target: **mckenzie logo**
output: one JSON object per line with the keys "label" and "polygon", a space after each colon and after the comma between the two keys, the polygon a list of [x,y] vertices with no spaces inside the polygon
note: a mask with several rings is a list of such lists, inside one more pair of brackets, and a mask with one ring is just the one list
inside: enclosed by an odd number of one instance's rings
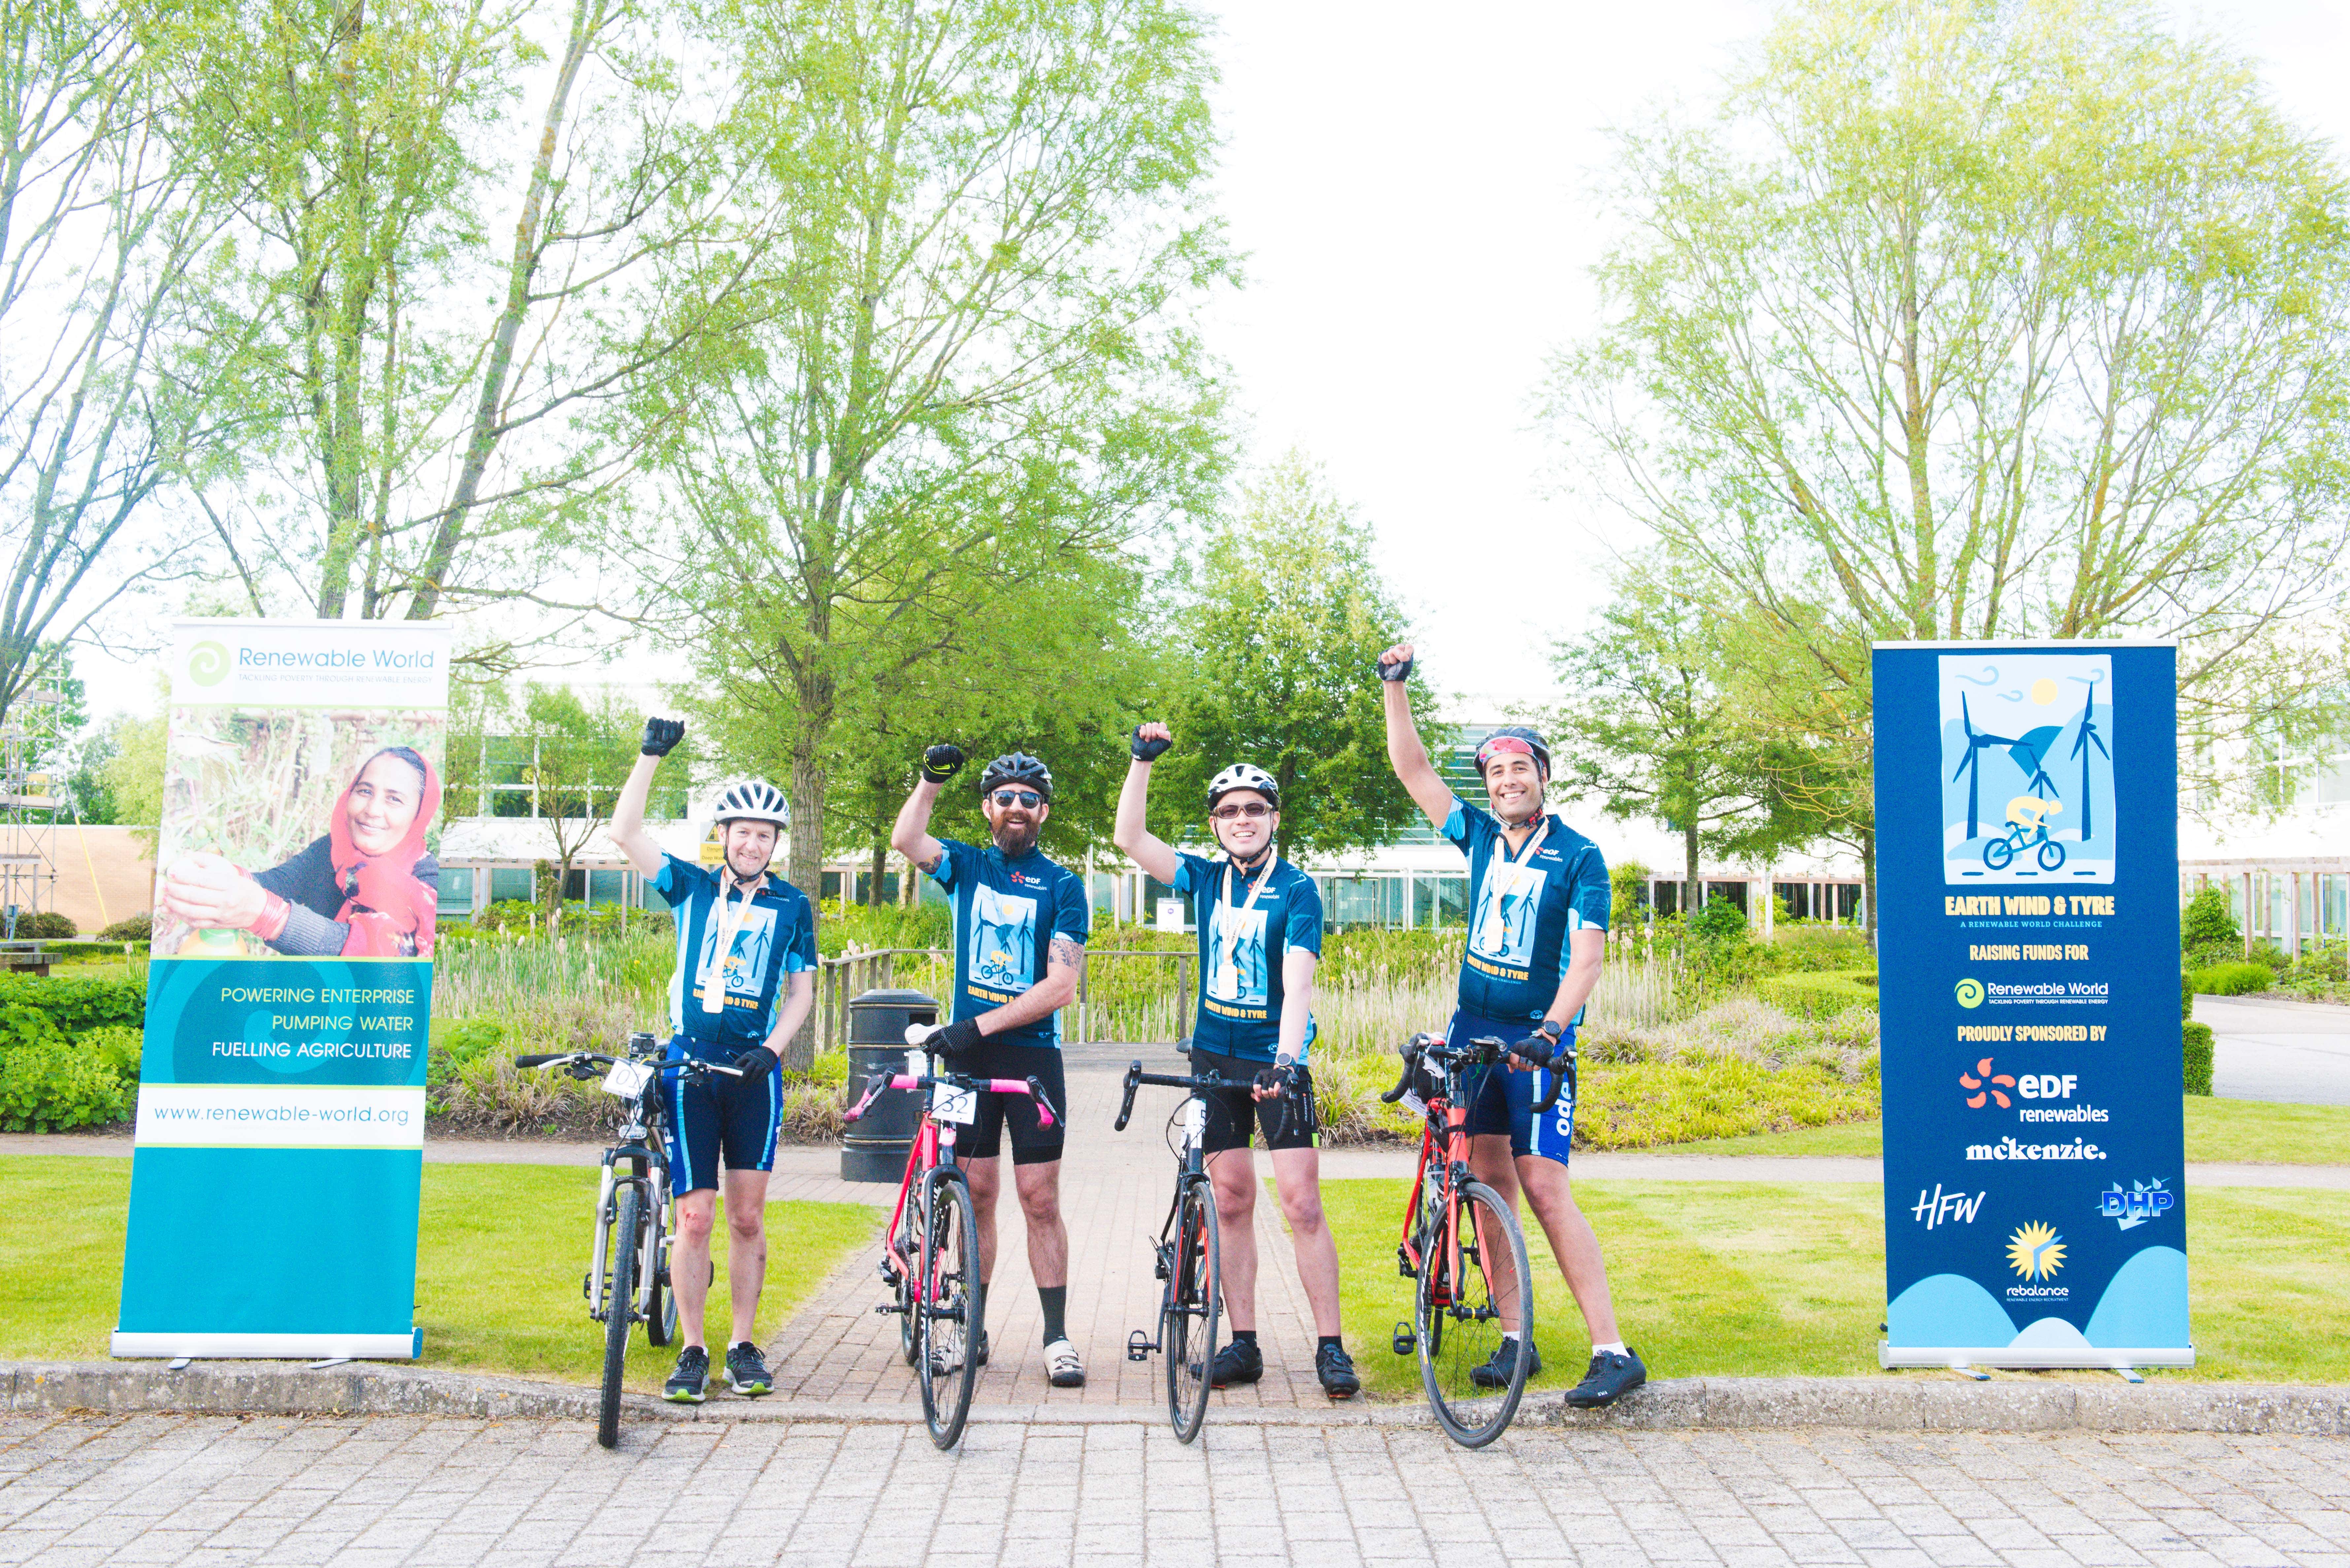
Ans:
{"label": "mckenzie logo", "polygon": [[2125,1231],[2162,1217],[2175,1206],[2176,1195],[2163,1189],[2163,1179],[2157,1179],[2150,1183],[2136,1182],[2126,1191],[2118,1181],[2097,1197],[2100,1216],[2116,1220],[2120,1230]]}
{"label": "mckenzie logo", "polygon": [[2010,1134],[1996,1144],[1971,1144],[1967,1146],[1965,1158],[1970,1160],[2102,1160],[2108,1158],[2107,1152],[2077,1137],[2069,1143],[2022,1143]]}
{"label": "mckenzie logo", "polygon": [[2011,1237],[2007,1249],[2008,1261],[2014,1272],[2027,1281],[2043,1281],[2053,1277],[2064,1265],[2065,1251],[2061,1235],[2046,1223],[2032,1222],[2020,1227]]}
{"label": "mckenzie logo", "polygon": [[1912,1216],[1929,1231],[1943,1223],[1953,1222],[1972,1224],[1988,1192],[1979,1192],[1970,1199],[1962,1191],[1945,1194],[1938,1182],[1930,1196],[1922,1189]]}

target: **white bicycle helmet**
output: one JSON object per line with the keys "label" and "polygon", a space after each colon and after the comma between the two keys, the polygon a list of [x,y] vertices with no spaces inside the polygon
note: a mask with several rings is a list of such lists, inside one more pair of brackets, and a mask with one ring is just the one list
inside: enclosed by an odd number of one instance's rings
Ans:
{"label": "white bicycle helmet", "polygon": [[1240,790],[1254,791],[1264,796],[1269,805],[1277,810],[1280,805],[1279,785],[1271,774],[1253,765],[1243,763],[1232,764],[1216,775],[1210,783],[1207,793],[1207,806],[1211,812],[1222,795]]}
{"label": "white bicycle helmet", "polygon": [[788,799],[778,788],[763,780],[752,779],[726,785],[716,799],[713,814],[714,824],[722,827],[733,820],[749,820],[771,823],[780,831],[789,826]]}

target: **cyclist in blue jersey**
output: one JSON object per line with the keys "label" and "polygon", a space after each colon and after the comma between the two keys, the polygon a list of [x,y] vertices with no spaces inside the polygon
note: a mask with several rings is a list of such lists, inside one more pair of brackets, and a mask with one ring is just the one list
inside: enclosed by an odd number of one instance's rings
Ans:
{"label": "cyclist in blue jersey", "polygon": [[669,1155],[677,1199],[677,1230],[669,1266],[682,1333],[682,1349],[663,1393],[674,1402],[702,1403],[709,1374],[704,1317],[722,1158],[728,1226],[733,1337],[726,1355],[727,1377],[735,1394],[770,1392],[773,1379],[752,1336],[766,1268],[765,1202],[780,1119],[782,1093],[775,1073],[784,1050],[810,1012],[817,950],[810,900],[768,869],[789,815],[785,798],[772,784],[750,780],[723,789],[714,808],[723,865],[713,870],[665,853],[643,826],[649,792],[660,760],[683,738],[681,721],[648,718],[639,759],[614,805],[611,839],[671,906],[677,920],[677,964],[670,984],[671,1057],[714,1061],[743,1068],[743,1077],[690,1084],[666,1074],[670,1106]]}
{"label": "cyclist in blue jersey", "polygon": [[[1441,836],[1466,855],[1470,867],[1469,929],[1450,1040],[1497,1036],[1511,1044],[1513,1056],[1554,1064],[1550,1069],[1492,1071],[1470,1109],[1472,1172],[1513,1206],[1521,1186],[1541,1223],[1595,1343],[1586,1376],[1566,1397],[1575,1407],[1602,1407],[1647,1380],[1641,1359],[1620,1338],[1596,1233],[1574,1199],[1568,1172],[1575,1106],[1572,1062],[1575,1031],[1601,971],[1611,898],[1606,864],[1596,846],[1544,808],[1544,791],[1550,776],[1549,753],[1538,732],[1519,725],[1499,730],[1481,744],[1475,757],[1491,811],[1470,805],[1444,783],[1416,729],[1405,684],[1413,665],[1413,646],[1400,643],[1379,656],[1389,763]],[[1540,1368],[1539,1353],[1523,1331],[1510,1333],[1476,1380],[1506,1388],[1516,1355],[1531,1357],[1529,1375]],[[1565,1072],[1568,1081],[1551,1114],[1537,1116],[1533,1109],[1547,1094],[1546,1070]]]}
{"label": "cyclist in blue jersey", "polygon": [[1191,1052],[1193,1074],[1214,1073],[1240,1086],[1211,1097],[1204,1147],[1220,1219],[1222,1296],[1233,1337],[1215,1356],[1209,1380],[1217,1387],[1259,1381],[1264,1366],[1253,1324],[1258,1261],[1253,1227],[1257,1191],[1250,1137],[1260,1127],[1274,1167],[1277,1194],[1292,1234],[1298,1273],[1316,1324],[1316,1375],[1327,1397],[1347,1399],[1359,1391],[1360,1380],[1342,1344],[1336,1251],[1322,1205],[1313,1083],[1306,1059],[1315,1031],[1310,1011],[1323,926],[1322,902],[1314,881],[1275,853],[1281,798],[1277,780],[1251,764],[1236,763],[1214,776],[1207,790],[1207,814],[1222,857],[1216,860],[1176,849],[1147,830],[1150,768],[1172,742],[1167,725],[1153,722],[1137,727],[1130,740],[1131,761],[1118,808],[1114,841],[1150,877],[1195,900],[1201,973]]}
{"label": "cyclist in blue jersey", "polygon": [[[1067,1106],[1057,1011],[1073,998],[1089,923],[1089,902],[1081,878],[1036,852],[1038,836],[1050,813],[1054,781],[1042,761],[1018,753],[1000,756],[983,769],[979,794],[993,843],[985,848],[932,836],[927,830],[939,794],[967,760],[959,747],[941,743],[927,749],[915,788],[895,821],[891,846],[947,891],[955,909],[955,978],[949,1022],[925,1042],[929,1050],[951,1056],[954,1071],[993,1078],[1039,1078],[1056,1111]],[[1024,1217],[1029,1262],[1042,1303],[1047,1381],[1059,1388],[1083,1386],[1083,1361],[1066,1334],[1067,1236],[1058,1200],[1065,1121],[1044,1127],[1028,1099],[980,1095],[975,1122],[958,1136],[957,1152],[969,1182],[981,1241],[978,1360],[986,1363],[985,1294],[996,1255],[995,1210],[1001,1185],[1000,1149],[1008,1126],[1018,1199]]]}

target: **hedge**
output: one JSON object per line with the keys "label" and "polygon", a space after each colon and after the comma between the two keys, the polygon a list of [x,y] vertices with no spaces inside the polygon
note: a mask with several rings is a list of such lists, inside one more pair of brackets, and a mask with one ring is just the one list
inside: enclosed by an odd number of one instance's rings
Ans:
{"label": "hedge", "polygon": [[2193,988],[2199,994],[2240,995],[2267,991],[2275,985],[2276,972],[2267,965],[2254,962],[2237,961],[2214,965],[2194,971],[2192,978]]}
{"label": "hedge", "polygon": [[1878,1004],[1877,973],[1874,970],[1785,973],[1762,977],[1755,983],[1759,997],[1788,1012],[1809,1018],[1823,1018],[1857,1007],[1876,1011]]}
{"label": "hedge", "polygon": [[0,1017],[13,1007],[26,1007],[46,1014],[63,1035],[75,1040],[94,1029],[109,1025],[143,1027],[146,995],[145,981],[135,979],[85,978],[68,976],[15,976],[0,979]]}
{"label": "hedge", "polygon": [[2214,1037],[2211,1026],[2189,1021],[2182,1025],[2184,1093],[2190,1096],[2210,1096],[2213,1093]]}

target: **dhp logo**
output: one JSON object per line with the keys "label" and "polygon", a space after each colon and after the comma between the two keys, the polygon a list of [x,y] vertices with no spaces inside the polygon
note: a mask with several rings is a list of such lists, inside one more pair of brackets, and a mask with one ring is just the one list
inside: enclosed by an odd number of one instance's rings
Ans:
{"label": "dhp logo", "polygon": [[2118,1181],[2097,1197],[2100,1216],[2116,1220],[2120,1229],[2125,1231],[2162,1217],[2175,1206],[2176,1195],[2164,1189],[2161,1178],[2150,1183],[2134,1182],[2130,1190],[2125,1190]]}

